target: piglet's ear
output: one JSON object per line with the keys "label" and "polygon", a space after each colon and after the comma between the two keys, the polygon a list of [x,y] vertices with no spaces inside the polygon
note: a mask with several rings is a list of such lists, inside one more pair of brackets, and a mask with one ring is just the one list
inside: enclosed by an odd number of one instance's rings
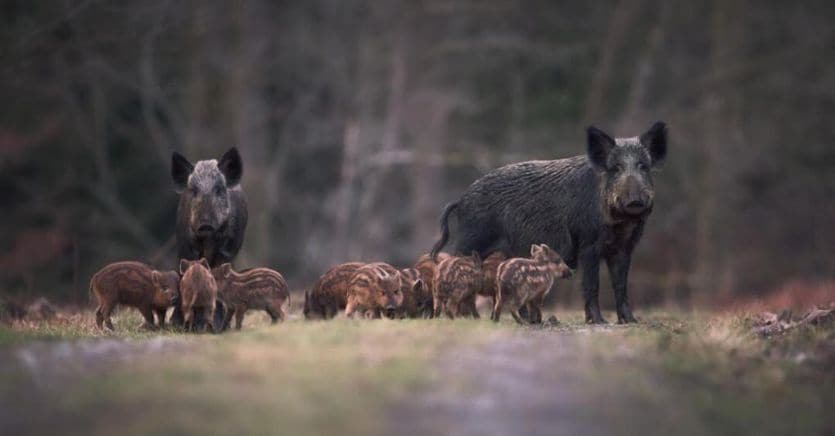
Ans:
{"label": "piglet's ear", "polygon": [[194,168],[193,166],[184,156],[177,152],[173,152],[172,157],[171,175],[175,185],[175,191],[179,193],[183,192],[186,188],[189,176],[190,176]]}
{"label": "piglet's ear", "polygon": [[151,272],[151,277],[152,283],[154,287],[159,288],[160,286],[161,278],[161,274],[157,271],[155,270]]}
{"label": "piglet's ear", "polygon": [[179,265],[179,274],[183,276],[188,269],[189,265],[190,262],[186,259],[181,259]]}
{"label": "piglet's ear", "polygon": [[412,289],[415,293],[419,292],[423,286],[423,282],[421,279],[417,279],[414,283]]}
{"label": "piglet's ear", "polygon": [[587,133],[587,153],[589,161],[593,166],[599,169],[605,169],[608,155],[615,146],[615,140],[603,131],[593,126],[590,126],[586,129]]}
{"label": "piglet's ear", "polygon": [[649,130],[640,136],[640,143],[645,146],[649,152],[654,167],[660,165],[666,157],[667,149],[667,128],[664,122],[658,121]]}
{"label": "piglet's ear", "polygon": [[206,258],[202,258],[199,260],[199,264],[206,268],[206,269],[210,269],[209,263]]}
{"label": "piglet's ear", "polygon": [[228,187],[233,187],[239,184],[242,177],[243,169],[242,160],[238,151],[237,148],[233,147],[224,154],[218,163],[218,167],[225,177],[226,181]]}
{"label": "piglet's ear", "polygon": [[481,256],[479,255],[478,251],[473,250],[471,254],[471,256],[477,266],[480,266],[482,262]]}

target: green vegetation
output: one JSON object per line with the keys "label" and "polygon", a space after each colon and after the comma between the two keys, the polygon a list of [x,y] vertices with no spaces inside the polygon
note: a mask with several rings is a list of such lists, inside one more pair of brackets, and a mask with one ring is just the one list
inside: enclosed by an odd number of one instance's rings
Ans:
{"label": "green vegetation", "polygon": [[[16,400],[22,422],[35,422],[24,429],[31,433],[54,428],[73,428],[84,434],[214,433],[270,434],[386,434],[398,418],[389,412],[403,408],[421,413],[423,395],[448,383],[446,367],[463,357],[541,360],[543,372],[567,366],[587,388],[575,403],[600,405],[583,412],[600,414],[600,421],[613,428],[678,430],[678,434],[805,433],[817,434],[826,428],[827,409],[835,384],[832,327],[803,328],[768,340],[751,335],[744,316],[652,313],[638,326],[587,327],[579,313],[558,313],[565,323],[553,328],[521,328],[509,320],[498,325],[486,321],[456,320],[288,322],[270,327],[265,316],[252,316],[243,331],[218,335],[192,335],[145,332],[130,328],[142,321],[127,310],[115,318],[119,332],[111,335],[90,331],[89,321],[17,326],[0,330],[0,353],[6,355],[0,376],[4,389],[0,391],[0,401]],[[46,344],[70,344],[74,348],[60,359],[49,358],[50,347],[32,339],[78,339],[112,337],[117,348],[102,352],[85,350],[90,340],[51,342]],[[541,341],[542,354],[497,356],[494,345],[522,340]],[[484,379],[503,374],[486,374],[475,365],[458,384],[477,390]],[[555,362],[547,350],[557,341],[568,349]],[[29,350],[30,360],[20,358],[21,350]]]}

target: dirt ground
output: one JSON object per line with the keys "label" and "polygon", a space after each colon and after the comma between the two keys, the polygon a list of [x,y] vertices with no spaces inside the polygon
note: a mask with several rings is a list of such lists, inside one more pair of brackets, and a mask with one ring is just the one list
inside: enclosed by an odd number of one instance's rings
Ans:
{"label": "dirt ground", "polygon": [[105,335],[87,327],[88,317],[73,318],[67,325],[33,324],[0,328],[0,425],[11,434],[229,434],[453,434],[457,435],[750,434],[833,434],[831,411],[835,405],[835,333],[830,325],[809,328],[766,339],[753,335],[745,315],[648,313],[637,326],[587,327],[578,312],[559,312],[560,325],[547,327],[519,327],[510,320],[497,325],[485,320],[348,321],[305,322],[295,317],[282,325],[270,326],[262,316],[251,316],[242,332],[213,336],[138,331],[139,318],[128,311],[116,318],[118,333]]}

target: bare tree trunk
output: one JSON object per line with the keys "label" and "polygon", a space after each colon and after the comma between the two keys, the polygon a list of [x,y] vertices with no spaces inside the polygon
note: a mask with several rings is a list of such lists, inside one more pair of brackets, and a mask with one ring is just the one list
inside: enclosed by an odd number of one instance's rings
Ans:
{"label": "bare tree trunk", "polygon": [[604,29],[606,37],[602,45],[597,66],[590,85],[583,121],[587,124],[599,121],[600,117],[605,116],[604,112],[606,92],[617,54],[623,46],[630,31],[634,28],[636,18],[640,16],[640,12],[643,8],[643,0],[619,0],[611,16],[608,26]]}
{"label": "bare tree trunk", "polygon": [[[732,287],[731,269],[727,262],[731,256],[725,256],[722,249],[722,233],[718,224],[721,217],[719,208],[726,182],[732,178],[733,165],[727,165],[729,153],[738,148],[741,138],[740,125],[742,96],[739,88],[730,89],[732,84],[714,87],[707,92],[702,102],[702,109],[705,115],[705,135],[703,147],[703,170],[697,194],[695,241],[696,262],[694,266],[692,288],[701,294],[711,291],[727,296]],[[712,39],[712,48],[709,62],[711,74],[726,69],[728,65],[735,64],[742,54],[743,25],[738,20],[745,16],[743,0],[722,1],[715,2],[711,19]],[[719,286],[718,290],[709,288]]]}

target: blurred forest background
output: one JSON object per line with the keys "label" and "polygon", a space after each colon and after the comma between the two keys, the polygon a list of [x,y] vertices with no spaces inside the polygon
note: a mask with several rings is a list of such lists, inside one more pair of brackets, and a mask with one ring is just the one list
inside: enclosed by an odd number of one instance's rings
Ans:
{"label": "blurred forest background", "polygon": [[[444,204],[457,198],[472,181],[493,168],[516,161],[565,157],[584,153],[584,127],[592,123],[618,136],[637,136],[659,118],[670,125],[669,160],[656,178],[657,204],[633,264],[631,293],[638,302],[698,304],[760,294],[794,283],[821,283],[835,277],[835,121],[835,3],[828,1],[759,1],[731,0],[672,2],[656,0],[566,1],[541,0],[305,1],[0,1],[0,232],[0,287],[9,295],[46,295],[62,301],[86,302],[89,275],[108,262],[135,258],[173,269],[176,197],[169,174],[171,151],[179,150],[192,160],[216,158],[233,145],[240,148],[245,164],[243,184],[250,204],[250,223],[237,266],[266,265],[280,269],[296,289],[308,285],[330,265],[347,260],[385,260],[405,266],[431,247],[438,233],[438,216]],[[578,303],[579,292],[560,292],[558,300]],[[601,295],[612,298],[605,274]]]}

